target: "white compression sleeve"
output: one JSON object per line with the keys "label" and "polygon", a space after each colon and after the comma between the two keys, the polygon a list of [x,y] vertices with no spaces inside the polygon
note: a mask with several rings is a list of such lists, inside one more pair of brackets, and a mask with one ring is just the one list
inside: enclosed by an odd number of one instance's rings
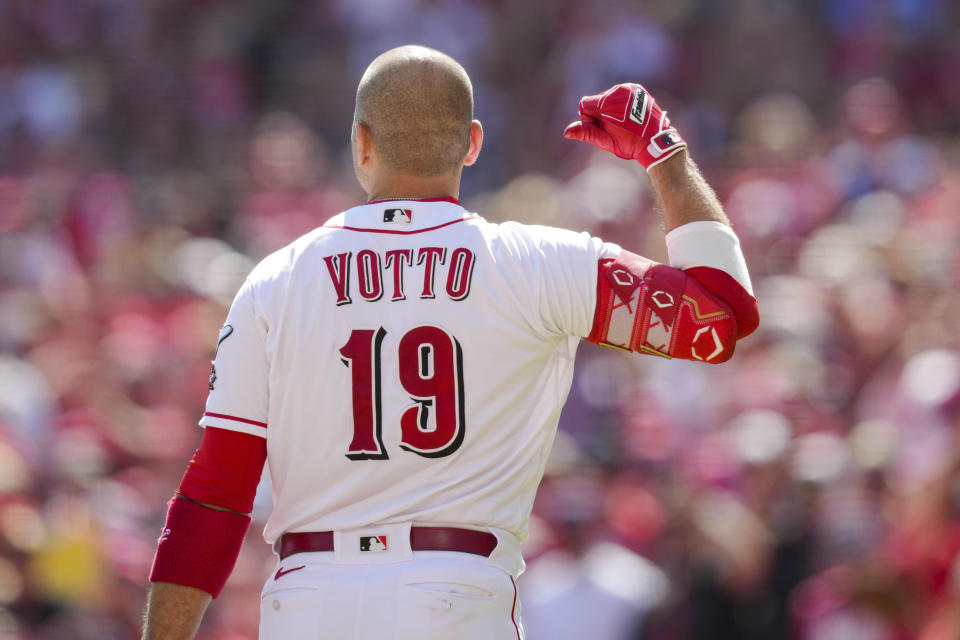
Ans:
{"label": "white compression sleeve", "polygon": [[724,271],[731,276],[753,296],[753,290],[745,260],[740,247],[739,239],[730,227],[722,223],[714,221],[696,221],[678,227],[667,233],[665,238],[670,265],[682,269],[699,266],[711,267]]}

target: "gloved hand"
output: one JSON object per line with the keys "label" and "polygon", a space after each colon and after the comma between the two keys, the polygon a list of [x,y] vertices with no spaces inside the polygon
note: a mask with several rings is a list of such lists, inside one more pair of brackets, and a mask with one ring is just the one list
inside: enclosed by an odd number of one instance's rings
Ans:
{"label": "gloved hand", "polygon": [[637,160],[647,170],[669,158],[687,146],[676,130],[671,127],[667,112],[660,108],[651,94],[643,86],[633,83],[618,84],[603,93],[582,98],[579,104],[580,121],[569,124],[563,134],[565,138],[588,142],[621,158]]}

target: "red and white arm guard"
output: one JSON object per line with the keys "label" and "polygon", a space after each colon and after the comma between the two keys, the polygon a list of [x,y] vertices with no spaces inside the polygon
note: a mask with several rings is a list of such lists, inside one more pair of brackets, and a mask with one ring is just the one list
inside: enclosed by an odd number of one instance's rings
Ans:
{"label": "red and white arm guard", "polygon": [[700,266],[684,270],[657,263],[624,250],[617,259],[602,259],[599,264],[596,307],[593,328],[586,340],[602,345],[631,351],[650,353],[670,358],[697,360],[714,364],[726,361],[733,355],[736,341],[756,329],[759,317],[756,300],[730,275],[716,268]]}
{"label": "red and white arm guard", "polygon": [[[209,593],[215,598],[219,595],[236,562],[243,540],[251,521],[249,516],[266,457],[266,440],[261,437],[209,426],[184,475],[177,493],[170,502],[165,525],[159,540],[150,577],[150,582],[168,582],[197,588]],[[222,511],[204,505],[219,507],[228,510]]]}

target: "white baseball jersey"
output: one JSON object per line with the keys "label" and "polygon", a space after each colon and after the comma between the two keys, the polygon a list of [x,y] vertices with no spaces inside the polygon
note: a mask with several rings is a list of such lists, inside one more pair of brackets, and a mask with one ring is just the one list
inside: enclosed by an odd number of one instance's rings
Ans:
{"label": "white baseball jersey", "polygon": [[496,527],[524,540],[530,511],[571,382],[577,343],[591,331],[596,300],[598,259],[618,256],[620,248],[580,232],[515,223],[493,224],[467,211],[454,200],[384,201],[351,208],[260,262],[237,294],[221,334],[206,410],[200,424],[266,437],[275,506],[263,534],[271,543],[285,532],[341,530],[381,523],[412,522],[471,527]]}

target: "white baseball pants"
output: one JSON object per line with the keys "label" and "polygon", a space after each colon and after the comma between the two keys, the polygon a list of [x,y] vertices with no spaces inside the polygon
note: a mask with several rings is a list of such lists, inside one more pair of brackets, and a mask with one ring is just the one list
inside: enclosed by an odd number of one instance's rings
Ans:
{"label": "white baseball pants", "polygon": [[376,554],[374,564],[336,559],[333,552],[296,553],[279,562],[276,572],[268,579],[261,594],[260,640],[523,640],[519,600],[513,578],[502,570],[488,564],[486,557],[466,553],[442,551],[405,551],[405,557],[390,558],[392,551],[387,554]]}

